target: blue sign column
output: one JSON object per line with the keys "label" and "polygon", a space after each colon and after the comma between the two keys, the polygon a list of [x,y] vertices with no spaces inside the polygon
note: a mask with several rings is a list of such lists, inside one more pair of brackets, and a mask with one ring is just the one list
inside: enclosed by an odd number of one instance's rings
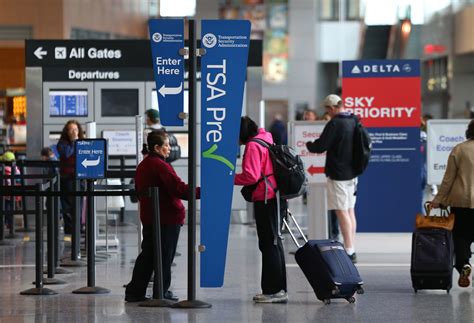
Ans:
{"label": "blue sign column", "polygon": [[77,179],[100,179],[105,178],[106,172],[107,162],[106,139],[83,139],[75,141],[75,163],[76,167],[75,170]]}
{"label": "blue sign column", "polygon": [[228,237],[234,181],[236,156],[238,152],[238,142],[249,45],[250,21],[228,20],[224,21],[214,20],[204,20],[202,24],[202,30],[201,43],[206,52],[202,59],[201,68],[201,196],[201,244],[205,246],[205,251],[201,253],[201,262],[200,279],[201,287],[219,287],[223,285]]}
{"label": "blue sign column", "polygon": [[360,117],[362,123],[369,131],[372,141],[372,153],[367,171],[359,178],[356,204],[357,230],[364,232],[412,232],[416,213],[421,211],[421,198],[422,194],[421,179],[420,121],[421,99],[420,64],[419,60],[365,60],[363,61],[344,61],[342,83],[344,107]]}
{"label": "blue sign column", "polygon": [[183,109],[184,75],[184,57],[180,55],[179,51],[184,47],[184,23],[182,19],[172,20],[153,19],[149,21],[149,27],[153,65],[154,74],[161,124],[168,126],[183,126],[183,120],[179,116]]}

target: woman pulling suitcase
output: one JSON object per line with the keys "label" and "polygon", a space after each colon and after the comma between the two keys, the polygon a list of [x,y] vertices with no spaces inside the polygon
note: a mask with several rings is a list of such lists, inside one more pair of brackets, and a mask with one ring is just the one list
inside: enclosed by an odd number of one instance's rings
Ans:
{"label": "woman pulling suitcase", "polygon": [[262,256],[262,264],[261,283],[262,293],[254,296],[253,300],[257,303],[287,303],[288,299],[287,291],[286,268],[283,245],[279,232],[278,220],[279,212],[275,191],[276,187],[276,181],[273,175],[273,168],[268,149],[260,144],[250,140],[254,138],[263,140],[269,144],[274,144],[271,134],[258,127],[256,123],[248,117],[242,117],[241,120],[239,140],[240,144],[245,146],[241,173],[235,175],[235,185],[254,186],[250,197],[254,205],[254,213],[256,221],[259,248]]}

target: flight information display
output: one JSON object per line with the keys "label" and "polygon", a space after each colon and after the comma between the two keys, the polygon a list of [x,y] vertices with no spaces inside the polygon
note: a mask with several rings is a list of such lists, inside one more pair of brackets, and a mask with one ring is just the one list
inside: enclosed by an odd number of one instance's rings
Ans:
{"label": "flight information display", "polygon": [[49,90],[50,105],[49,112],[50,117],[88,117],[88,92],[84,90]]}

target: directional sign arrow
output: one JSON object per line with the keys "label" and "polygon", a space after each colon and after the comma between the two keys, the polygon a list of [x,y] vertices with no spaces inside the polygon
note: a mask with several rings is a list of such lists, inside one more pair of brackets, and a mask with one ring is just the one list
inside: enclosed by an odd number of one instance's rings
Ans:
{"label": "directional sign arrow", "polygon": [[324,167],[316,167],[312,165],[307,169],[308,173],[310,173],[313,177],[316,174],[323,174],[324,172]]}
{"label": "directional sign arrow", "polygon": [[39,59],[43,59],[43,56],[47,54],[47,51],[44,51],[42,47],[38,47],[34,52],[34,55]]}
{"label": "directional sign arrow", "polygon": [[100,156],[96,159],[98,160],[92,160],[84,159],[81,164],[86,168],[88,167],[95,166],[99,165],[100,161]]}
{"label": "directional sign arrow", "polygon": [[181,93],[182,89],[182,81],[178,87],[166,87],[165,83],[159,90],[159,93],[164,97],[167,95],[175,95]]}

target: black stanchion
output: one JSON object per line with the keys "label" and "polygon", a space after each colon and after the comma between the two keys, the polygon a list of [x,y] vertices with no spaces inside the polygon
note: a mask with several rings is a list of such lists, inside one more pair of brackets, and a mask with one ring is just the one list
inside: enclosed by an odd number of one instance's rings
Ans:
{"label": "black stanchion", "polygon": [[[74,199],[74,206],[72,224],[71,247],[71,259],[65,259],[61,264],[61,266],[68,267],[82,267],[87,266],[85,262],[80,260],[80,239],[81,217],[81,203],[82,197],[77,195]],[[75,180],[75,191],[81,191],[81,186],[79,180]]]}
{"label": "black stanchion", "polygon": [[[29,221],[27,209],[26,197],[23,197],[22,201],[23,221],[23,228],[21,228],[17,229],[17,232],[34,232],[35,230],[30,228],[29,223]],[[18,168],[19,166],[20,173],[21,175],[25,175],[25,164],[20,162]],[[26,182],[24,177],[20,178],[21,186],[26,186]]]}
{"label": "black stanchion", "polygon": [[73,291],[72,293],[77,294],[105,294],[111,291],[103,287],[95,286],[95,239],[94,198],[93,194],[94,186],[94,180],[87,180],[87,219],[86,223],[87,229],[86,235],[87,241],[87,286]]}
{"label": "black stanchion", "polygon": [[[39,195],[35,196],[36,219],[35,248],[35,273],[36,277],[35,282],[35,288],[30,289],[20,292],[21,295],[53,295],[58,294],[54,291],[43,287],[43,228],[42,224],[43,212],[43,204],[42,206],[43,198]],[[41,184],[35,184],[37,192],[41,192],[43,189]]]}
{"label": "black stanchion", "polygon": [[[4,201],[5,197],[4,196],[0,196],[0,246],[12,246],[13,244],[14,243],[5,240],[5,233],[4,229],[5,225],[4,219],[5,221],[5,205]],[[0,182],[3,186],[5,185],[5,181],[3,178]],[[1,174],[4,175],[4,167],[3,164],[1,168],[2,170]]]}
{"label": "black stanchion", "polygon": [[[66,282],[58,279],[54,278],[55,270],[55,253],[56,255],[54,240],[54,233],[55,229],[54,224],[54,218],[53,197],[48,195],[46,204],[47,212],[47,278],[43,278],[43,284],[48,285],[53,285],[66,284]],[[51,184],[50,190],[53,191],[55,185]]]}
{"label": "black stanchion", "polygon": [[165,299],[164,300],[163,281],[162,254],[161,243],[161,227],[160,223],[159,200],[159,187],[151,187],[151,194],[153,209],[153,245],[155,250],[153,262],[154,264],[154,270],[153,299],[140,303],[139,306],[146,307],[169,307],[175,303],[175,302]]}
{"label": "black stanchion", "polygon": [[[54,242],[54,274],[68,274],[72,273],[72,272],[63,268],[59,267],[59,256],[60,252],[59,239],[59,224],[60,202],[60,197],[56,195],[53,199],[53,218],[54,238],[53,236]],[[60,192],[60,175],[58,170],[56,170],[56,174],[57,180],[54,187],[55,192]]]}
{"label": "black stanchion", "polygon": [[188,299],[174,304],[173,307],[182,308],[209,308],[213,305],[196,299],[196,252],[195,250],[196,242],[196,155],[196,93],[195,89],[196,85],[196,74],[197,68],[196,59],[196,36],[195,19],[189,20],[189,57],[188,64],[189,71],[188,75],[189,89],[188,95],[189,99],[189,148],[188,171],[189,190],[188,209]]}
{"label": "black stanchion", "polygon": [[[11,239],[15,239],[20,237],[15,233],[15,218],[16,200],[16,196],[11,195],[10,198],[11,205],[9,209],[5,214],[11,218],[11,221],[9,231],[9,235],[6,236],[6,238]],[[10,186],[14,187],[15,186],[16,164],[13,160],[11,163],[10,180]]]}

